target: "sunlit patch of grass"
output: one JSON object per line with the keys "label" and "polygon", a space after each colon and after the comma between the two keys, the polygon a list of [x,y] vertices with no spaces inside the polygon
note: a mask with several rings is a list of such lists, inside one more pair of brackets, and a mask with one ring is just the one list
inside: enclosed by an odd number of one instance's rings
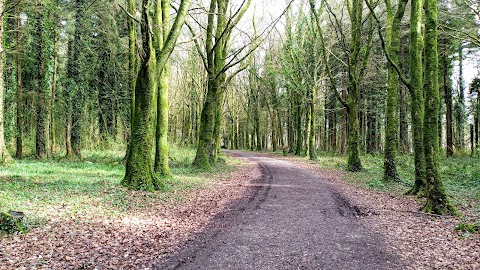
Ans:
{"label": "sunlit patch of grass", "polygon": [[225,162],[219,162],[215,167],[214,174],[196,172],[190,165],[195,155],[195,148],[182,148],[173,146],[170,153],[173,177],[165,179],[165,190],[157,192],[144,192],[128,190],[119,184],[126,170],[122,162],[124,153],[120,151],[92,151],[84,152],[82,160],[67,160],[60,158],[44,161],[31,159],[19,160],[6,167],[0,167],[0,211],[16,210],[24,212],[26,217],[26,222],[39,225],[43,224],[48,220],[71,218],[78,220],[87,220],[107,216],[121,216],[133,211],[139,212],[146,211],[151,207],[155,205],[183,199],[181,191],[191,189],[201,188],[214,177],[233,170],[240,163],[227,158]]}

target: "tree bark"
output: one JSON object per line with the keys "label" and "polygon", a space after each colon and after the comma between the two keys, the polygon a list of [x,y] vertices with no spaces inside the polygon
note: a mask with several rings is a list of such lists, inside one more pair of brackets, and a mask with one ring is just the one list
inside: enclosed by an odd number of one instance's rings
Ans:
{"label": "tree bark", "polygon": [[444,97],[446,108],[446,153],[448,157],[453,156],[453,136],[452,113],[452,94],[450,76],[451,65],[450,65],[448,57],[447,43],[447,39],[442,39],[443,49],[443,55],[442,59],[443,69],[443,79]]}
{"label": "tree bark", "polygon": [[317,159],[316,153],[315,134],[316,129],[315,120],[316,116],[315,115],[315,105],[316,89],[317,88],[313,87],[310,91],[309,105],[310,117],[310,122],[309,129],[310,127],[308,143],[309,142],[308,150],[309,148],[309,157],[312,161]]}
{"label": "tree bark", "polygon": [[463,73],[463,45],[461,41],[458,49],[459,67],[459,82],[457,110],[457,134],[456,147],[462,150],[465,146],[465,131],[464,133],[465,127],[465,98],[464,93],[465,89],[465,85]]}
{"label": "tree bark", "polygon": [[[6,148],[4,136],[4,80],[3,76],[4,70],[4,62],[5,54],[3,46],[3,42],[0,42],[0,164],[5,164],[11,162],[11,158]],[[0,36],[3,40],[4,34],[4,23],[5,5],[4,0],[0,0]]]}
{"label": "tree bark", "polygon": [[[398,75],[390,62],[387,65],[388,74],[387,89],[387,100],[385,136],[384,167],[384,181],[400,181],[395,162],[397,147],[397,132],[398,128],[397,123],[398,122],[397,109],[399,84],[398,79]],[[404,15],[405,9],[408,1],[402,0],[399,4],[395,13],[393,11],[389,0],[387,3],[387,51],[394,62],[398,63],[400,58],[401,38],[401,22]]]}
{"label": "tree bark", "polygon": [[412,127],[413,131],[413,142],[415,166],[415,183],[413,188],[407,193],[412,195],[417,194],[425,188],[425,160],[423,144],[424,99],[423,90],[423,65],[422,60],[423,42],[421,25],[422,19],[422,0],[411,0],[410,45],[410,82],[411,86],[410,91]]}
{"label": "tree bark", "polygon": [[[156,147],[154,163],[154,171],[158,173],[162,176],[171,176],[171,172],[169,166],[168,130],[169,128],[169,102],[168,98],[169,88],[168,81],[170,73],[170,67],[169,63],[166,63],[163,69],[158,69],[157,72],[158,89],[157,104],[156,140]],[[169,1],[162,0],[162,1],[157,0],[156,7],[155,26],[155,43],[156,53],[160,54],[165,44],[164,44],[167,39],[170,28],[170,14],[170,5]]]}
{"label": "tree bark", "polygon": [[[157,55],[156,48],[158,40],[155,40],[155,34],[152,29],[161,27],[154,20],[156,10],[152,0],[147,0],[143,8],[142,17],[142,39],[144,51],[144,55],[142,55],[142,61],[135,88],[135,105],[132,131],[133,131],[127,156],[125,176],[121,183],[131,189],[144,190],[153,190],[162,188],[163,184],[154,174],[152,158],[155,144],[157,99],[159,74],[164,70],[166,65],[173,50],[185,20],[186,15],[191,2],[190,0],[182,0],[175,19],[171,29],[168,30],[168,37],[164,42],[162,47]],[[168,11],[170,6],[168,1],[162,1],[162,6],[165,2]]]}
{"label": "tree bark", "polygon": [[[21,159],[23,156],[23,109],[23,99],[22,76],[21,53],[20,39],[21,35],[22,28],[21,21],[21,9],[19,2],[16,7],[16,24],[16,47],[17,83],[17,87],[16,103],[17,107],[16,114],[16,158]],[[1,90],[0,91],[3,91],[3,87]],[[0,101],[3,103],[3,100]]]}
{"label": "tree bark", "polygon": [[442,182],[439,165],[438,126],[438,112],[440,103],[440,99],[438,85],[438,63],[437,40],[438,35],[437,0],[425,0],[425,7],[425,80],[424,84],[425,94],[424,137],[424,145],[426,169],[426,197],[427,201],[422,210],[430,213],[443,214],[447,212],[452,213],[457,212],[450,203],[448,199]]}
{"label": "tree bark", "polygon": [[53,36],[53,65],[52,84],[51,88],[50,111],[50,126],[49,130],[50,134],[50,152],[53,154],[56,150],[56,138],[55,134],[56,130],[55,119],[56,95],[57,89],[57,73],[58,63],[57,42],[58,36],[57,29],[57,18],[55,13],[54,23]]}
{"label": "tree bark", "polygon": [[38,39],[37,42],[37,60],[39,65],[36,76],[37,99],[36,108],[36,129],[35,144],[36,148],[35,155],[36,159],[43,159],[47,157],[47,149],[48,139],[47,135],[48,113],[46,105],[45,107],[47,97],[46,88],[47,84],[45,80],[45,63],[46,61],[44,52],[45,46],[45,36],[43,27],[44,11],[43,3],[39,2],[36,8],[38,9],[36,16],[38,16],[35,30],[35,34]]}

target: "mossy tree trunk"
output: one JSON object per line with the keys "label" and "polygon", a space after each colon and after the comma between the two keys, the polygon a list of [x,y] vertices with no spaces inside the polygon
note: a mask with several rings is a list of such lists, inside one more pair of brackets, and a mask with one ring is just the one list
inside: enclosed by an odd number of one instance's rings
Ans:
{"label": "mossy tree trunk", "polygon": [[66,94],[66,110],[67,114],[66,119],[66,155],[69,159],[73,154],[81,159],[81,146],[82,124],[82,116],[84,108],[84,95],[83,86],[84,82],[80,76],[80,56],[81,36],[84,30],[85,24],[84,26],[83,10],[84,0],[77,0],[75,3],[75,27],[73,39],[69,40],[68,49],[67,76],[69,83],[69,89]]}
{"label": "mossy tree trunk", "polygon": [[[4,80],[3,76],[4,70],[4,63],[5,55],[3,46],[3,42],[0,42],[0,164],[8,163],[12,160],[6,148],[4,136]],[[5,8],[5,4],[4,0],[0,0],[0,36],[3,40],[4,34],[4,20]]]}
{"label": "mossy tree trunk", "polygon": [[[219,100],[215,109],[214,135],[213,148],[213,150],[211,154],[210,161],[215,162],[216,162],[219,154],[220,154],[222,139],[222,133],[223,109],[223,104],[224,102],[223,98],[225,91],[226,90],[222,89],[220,95]],[[222,85],[224,83],[222,79],[221,81]]]}
{"label": "mossy tree trunk", "polygon": [[[159,76],[164,70],[170,56],[173,50],[185,20],[186,15],[191,2],[190,0],[185,0],[181,1],[176,18],[173,23],[171,28],[167,27],[162,31],[168,31],[167,35],[157,32],[160,27],[158,16],[163,19],[162,14],[158,14],[159,10],[153,0],[148,0],[144,3],[142,14],[141,34],[144,52],[141,58],[141,63],[135,87],[135,104],[133,118],[132,134],[128,151],[126,165],[126,172],[122,184],[132,189],[143,190],[150,190],[160,189],[163,185],[156,176],[153,169],[153,162],[152,158],[155,144],[156,126],[157,100]],[[160,4],[165,8],[160,11],[166,10],[169,13],[170,1],[162,1]],[[168,37],[162,43],[162,47],[158,48],[159,40],[164,36]]]}
{"label": "mossy tree trunk", "polygon": [[152,191],[161,188],[158,178],[154,174],[152,160],[154,145],[155,133],[157,82],[156,57],[155,50],[153,46],[153,38],[148,31],[146,27],[152,27],[148,24],[153,16],[153,9],[150,0],[145,7],[142,22],[148,26],[143,26],[142,33],[144,53],[137,79],[135,90],[135,105],[131,139],[126,162],[126,172],[122,184],[131,189]]}
{"label": "mossy tree trunk", "polygon": [[162,176],[170,176],[171,174],[169,166],[168,132],[168,119],[169,114],[168,87],[169,67],[165,67],[163,71],[160,75],[159,85],[158,86],[157,109],[157,116],[156,139],[156,146],[154,166],[154,170]]}
{"label": "mossy tree trunk", "polygon": [[465,93],[464,95],[465,87],[463,65],[464,56],[463,55],[463,45],[461,40],[458,50],[459,71],[458,80],[459,80],[458,85],[458,98],[456,106],[456,139],[455,146],[459,149],[464,149],[465,145]]}
{"label": "mossy tree trunk", "polygon": [[347,166],[347,170],[352,172],[356,172],[362,170],[362,167],[359,155],[358,142],[359,138],[358,131],[359,127],[358,120],[358,87],[354,82],[349,89],[347,113],[348,117],[347,126],[347,151],[348,157]]}
{"label": "mossy tree trunk", "polygon": [[[170,176],[171,174],[169,166],[168,131],[169,127],[169,103],[168,99],[169,87],[168,83],[170,72],[170,67],[169,63],[166,63],[163,69],[157,69],[158,83],[157,110],[156,135],[156,147],[154,165],[154,170],[162,176]],[[168,34],[170,29],[170,4],[168,0],[156,1],[156,8],[154,34],[155,39],[154,44],[156,49],[156,53],[160,54],[165,42],[168,38]]]}
{"label": "mossy tree trunk", "polygon": [[315,134],[316,126],[315,105],[316,89],[317,88],[313,87],[310,91],[309,105],[310,117],[310,122],[309,129],[310,127],[308,143],[309,142],[308,150],[309,148],[309,157],[312,161],[317,159],[316,152]]}
{"label": "mossy tree trunk", "polygon": [[[348,79],[346,99],[340,95],[337,91],[334,91],[335,96],[346,110],[347,116],[347,151],[348,157],[347,166],[347,170],[354,172],[362,170],[361,160],[359,154],[359,115],[358,111],[359,103],[359,87],[364,76],[366,68],[368,64],[373,36],[373,31],[365,32],[363,24],[364,20],[363,15],[363,0],[354,0],[347,2],[347,7],[351,25],[351,39],[348,48],[346,68],[348,75]],[[317,28],[321,42],[322,52],[325,59],[328,59],[328,55],[322,32],[320,18],[316,9],[314,1],[310,0],[311,11],[315,16]],[[336,89],[336,80],[330,68],[329,63],[326,63],[326,68],[332,88]],[[369,14],[368,18],[370,30],[373,30],[373,18]],[[362,36],[367,33],[367,42],[363,45]],[[327,5],[327,9],[332,15],[333,13],[327,2],[321,2]],[[334,15],[337,25],[342,24]]]}
{"label": "mossy tree trunk", "polygon": [[[16,67],[17,82],[16,86],[17,90],[16,97],[16,106],[17,104],[16,113],[16,152],[15,157],[19,159],[23,158],[23,127],[24,129],[23,120],[23,99],[22,76],[21,49],[20,42],[22,29],[21,18],[21,5],[19,2],[16,6],[16,54]],[[4,103],[3,102],[3,98],[0,102]],[[3,87],[1,90],[0,91],[3,91]]]}
{"label": "mossy tree trunk", "polygon": [[302,153],[303,140],[302,131],[302,111],[301,98],[301,94],[299,93],[299,89],[297,89],[294,94],[295,96],[295,122],[296,140],[295,155],[301,155]]}
{"label": "mossy tree trunk", "polygon": [[446,107],[446,153],[448,157],[453,156],[453,135],[452,114],[452,96],[451,81],[450,76],[452,67],[449,59],[447,47],[448,41],[446,37],[442,39],[442,73],[443,81],[444,99]]}
{"label": "mossy tree trunk", "polygon": [[[58,58],[57,48],[58,40],[58,29],[57,31],[58,23],[58,15],[57,11],[54,12],[53,25],[53,60],[52,83],[51,87],[50,110],[50,122],[49,120],[50,125],[49,129],[50,135],[50,153],[53,154],[56,152],[56,135],[55,137],[56,129],[55,113],[56,105],[57,86],[57,82]],[[55,4],[58,6],[58,3]]]}
{"label": "mossy tree trunk", "polygon": [[[347,141],[347,130],[348,116],[347,109],[344,105],[341,111],[340,134],[339,151],[341,153],[345,153],[346,149]],[[341,96],[343,100],[347,100],[347,87],[346,78],[344,78],[346,73],[343,73],[342,80],[342,91]]]}
{"label": "mossy tree trunk", "polygon": [[[397,149],[397,134],[398,126],[397,105],[399,85],[398,79],[399,81],[398,75],[391,63],[387,63],[387,68],[388,72],[387,91],[386,118],[385,137],[384,166],[384,181],[400,181],[395,162],[395,158]],[[386,42],[387,50],[392,60],[398,64],[399,60],[401,41],[401,23],[408,0],[404,0],[400,1],[395,14],[392,9],[391,2],[387,0],[386,2],[387,6],[387,37]]]}
{"label": "mossy tree trunk", "polygon": [[437,214],[452,213],[456,212],[448,199],[442,182],[439,165],[438,122],[438,114],[440,102],[440,98],[438,86],[438,53],[437,49],[438,43],[438,33],[437,0],[425,0],[425,72],[425,80],[424,84],[425,94],[424,135],[424,146],[426,166],[426,204],[423,208],[424,211]]}
{"label": "mossy tree trunk", "polygon": [[350,7],[351,11],[350,15],[351,27],[351,52],[348,61],[348,78],[349,82],[348,85],[347,108],[348,119],[347,150],[348,155],[347,168],[348,171],[356,172],[362,170],[361,160],[359,154],[359,137],[358,133],[359,129],[358,118],[359,86],[358,65],[362,47],[361,45],[362,29],[363,0],[353,0]]}
{"label": "mossy tree trunk", "polygon": [[[202,110],[201,117],[200,136],[195,159],[193,165],[198,168],[207,169],[211,169],[210,158],[213,150],[214,136],[214,130],[217,108],[219,102],[218,97],[220,88],[217,71],[222,67],[216,66],[222,62],[221,55],[225,37],[228,33],[222,34],[225,29],[226,19],[226,12],[227,2],[211,0],[209,11],[207,29],[207,38],[205,46],[207,56],[207,65],[208,83],[206,99]],[[215,41],[212,39],[215,35]],[[216,27],[215,34],[213,33]],[[217,15],[214,14],[216,10]],[[215,21],[215,16],[217,20]]]}
{"label": "mossy tree trunk", "polygon": [[423,41],[421,25],[422,19],[422,0],[411,0],[410,44],[410,90],[411,112],[412,124],[413,142],[415,166],[415,180],[414,187],[407,193],[414,195],[419,193],[425,186],[425,160],[423,144],[424,99],[423,90],[423,63],[422,59]]}
{"label": "mossy tree trunk", "polygon": [[222,109],[223,104],[221,101],[226,84],[229,80],[226,77],[227,70],[234,66],[231,64],[227,65],[226,60],[229,47],[229,41],[232,30],[236,26],[247,10],[252,0],[244,1],[233,18],[227,18],[227,8],[229,4],[229,0],[211,0],[209,8],[206,32],[205,51],[206,56],[201,50],[199,44],[195,41],[197,51],[202,56],[208,76],[208,81],[207,92],[201,115],[199,138],[196,155],[192,165],[198,168],[207,169],[211,169],[211,161],[216,158],[217,144],[220,130],[218,124],[216,131],[215,129],[218,110]]}
{"label": "mossy tree trunk", "polygon": [[410,153],[410,138],[409,134],[408,113],[408,89],[404,86],[399,86],[400,94],[400,99],[399,120],[399,146],[398,150],[402,153]]}
{"label": "mossy tree trunk", "polygon": [[47,153],[48,138],[47,134],[48,116],[47,106],[45,106],[47,99],[47,93],[46,88],[47,84],[45,76],[46,61],[45,56],[45,35],[43,27],[44,21],[44,11],[45,11],[42,0],[36,4],[36,22],[35,26],[36,46],[38,68],[36,72],[36,83],[37,93],[36,116],[35,151],[35,157],[38,159],[42,159],[47,158],[48,151]]}
{"label": "mossy tree trunk", "polygon": [[[383,38],[381,38],[383,48],[387,56],[388,61],[395,69],[402,82],[410,89],[412,122],[415,165],[415,182],[414,187],[406,194],[417,194],[425,187],[425,160],[423,144],[424,97],[423,92],[423,61],[422,57],[423,47],[422,24],[422,0],[411,0],[410,29],[410,82],[406,79],[398,66],[392,59],[385,46]],[[373,8],[371,4],[367,2],[369,8],[373,14]],[[378,24],[379,19],[374,14]],[[437,135],[438,127],[434,131]],[[438,110],[435,116],[438,117]]]}
{"label": "mossy tree trunk", "polygon": [[[137,27],[134,18],[128,17],[128,27],[129,37],[128,41],[129,47],[129,60],[128,73],[129,91],[131,98],[131,111],[130,128],[132,133],[134,114],[135,98],[135,94],[136,74],[137,76],[136,67],[136,29]],[[136,0],[128,0],[128,12],[131,14],[136,14],[137,10]]]}

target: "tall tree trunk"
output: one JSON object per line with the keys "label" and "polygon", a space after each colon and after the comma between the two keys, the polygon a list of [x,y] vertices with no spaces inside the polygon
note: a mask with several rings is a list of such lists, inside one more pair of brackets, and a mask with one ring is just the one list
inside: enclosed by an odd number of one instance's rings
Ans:
{"label": "tall tree trunk", "polygon": [[[159,69],[157,72],[158,87],[157,106],[156,139],[156,147],[154,163],[154,171],[163,176],[170,176],[171,174],[169,166],[168,132],[169,126],[169,99],[168,95],[169,91],[169,87],[168,83],[170,72],[170,67],[169,63],[166,63],[163,69]],[[170,2],[165,0],[159,1],[157,0],[156,6],[155,25],[155,46],[157,54],[159,54],[163,48],[168,37],[170,26]]]}
{"label": "tall tree trunk", "polygon": [[443,79],[444,97],[446,108],[446,153],[448,157],[453,156],[453,135],[452,114],[452,94],[450,77],[449,71],[451,70],[451,66],[449,62],[448,56],[447,43],[447,39],[442,39],[443,49],[442,61],[443,67]]}
{"label": "tall tree trunk", "polygon": [[[328,124],[328,132],[329,144],[328,146],[330,151],[334,152],[337,151],[337,114],[336,110],[337,104],[337,100],[334,93],[331,93],[330,97],[328,101],[328,118],[327,116]],[[332,87],[331,92],[335,91],[337,90]],[[343,130],[343,127],[340,128]],[[346,132],[345,134],[342,135],[346,135]]]}
{"label": "tall tree trunk", "polygon": [[463,71],[463,45],[461,42],[458,49],[459,67],[459,81],[458,86],[459,84],[458,94],[457,121],[457,140],[456,144],[457,148],[462,149],[465,147],[465,131],[464,133],[465,127],[465,97],[464,93],[465,89],[465,85]]}
{"label": "tall tree trunk", "polygon": [[[214,133],[214,137],[213,150],[211,156],[211,161],[215,162],[217,159],[220,152],[222,140],[222,126],[223,116],[222,118],[223,106],[224,100],[223,99],[225,90],[222,89],[220,94],[219,101],[215,110],[215,114]],[[224,84],[224,82],[222,79],[221,83]]]}
{"label": "tall tree trunk", "polygon": [[294,107],[295,99],[293,95],[293,90],[290,88],[288,88],[289,97],[289,111],[293,113],[288,113],[287,125],[287,129],[288,135],[287,133],[288,150],[289,154],[294,152],[294,120],[293,122],[294,116]]}
{"label": "tall tree trunk", "polygon": [[[80,67],[80,50],[81,36],[84,29],[83,20],[84,22],[83,10],[84,0],[76,0],[75,28],[74,37],[69,44],[69,54],[67,76],[72,83],[70,93],[69,92],[70,98],[69,103],[71,104],[71,108],[69,108],[71,117],[71,122],[67,126],[67,133],[71,133],[66,140],[71,144],[67,148],[71,147],[72,153],[81,159],[81,147],[82,125],[82,118],[84,107],[84,100],[83,81],[80,77],[79,71]],[[67,151],[67,156],[71,155],[68,149]]]}
{"label": "tall tree trunk", "polygon": [[474,125],[472,124],[470,124],[470,140],[471,152],[470,156],[473,157],[475,152],[475,140],[474,136],[475,138],[474,131]]}
{"label": "tall tree trunk", "polygon": [[317,159],[316,152],[315,133],[316,129],[315,120],[316,122],[315,109],[316,88],[312,87],[310,95],[311,95],[309,101],[310,119],[310,123],[309,127],[310,129],[308,142],[309,140],[309,148],[308,146],[309,152],[309,157],[312,161]]}
{"label": "tall tree trunk", "polygon": [[310,143],[309,140],[310,140],[310,136],[311,128],[310,130],[311,121],[312,113],[311,115],[311,110],[310,105],[311,107],[310,100],[310,90],[307,90],[307,94],[306,92],[307,98],[307,104],[305,112],[305,137],[305,145],[304,147],[306,156],[307,155],[309,155],[310,148],[309,150]]}
{"label": "tall tree trunk", "polygon": [[362,20],[363,0],[353,0],[351,3],[351,11],[350,15],[351,27],[351,36],[352,40],[351,45],[351,52],[348,61],[348,85],[347,108],[348,119],[347,140],[347,151],[348,155],[347,168],[348,171],[355,172],[362,170],[362,167],[359,154],[359,116],[358,112],[359,104],[359,87],[357,67],[361,50],[362,24]]}
{"label": "tall tree trunk", "polygon": [[438,63],[437,40],[438,35],[437,0],[425,0],[425,7],[425,80],[424,84],[425,88],[425,97],[424,146],[426,166],[426,196],[427,200],[426,204],[423,208],[424,211],[437,214],[443,214],[446,212],[455,213],[455,210],[448,200],[441,178],[439,164],[438,127],[438,112],[440,103],[440,99],[438,85]]}
{"label": "tall tree trunk", "polygon": [[[152,34],[152,29],[159,29],[160,25],[154,19],[156,9],[152,0],[147,0],[142,11],[142,38],[144,53],[141,57],[142,61],[135,88],[135,105],[132,132],[133,131],[127,156],[125,177],[122,181],[123,185],[133,189],[146,190],[160,189],[163,185],[154,174],[152,158],[155,144],[157,97],[159,75],[165,68],[176,43],[184,22],[191,0],[181,0],[176,17],[171,29],[168,29],[167,39],[163,41],[163,45],[157,54],[156,49],[159,36],[154,33]],[[169,12],[170,2],[165,0],[161,3]]]}
{"label": "tall tree trunk", "polygon": [[[155,132],[157,83],[156,56],[153,46],[152,38],[145,28],[142,32],[144,41],[145,54],[142,61],[136,84],[135,93],[135,106],[133,124],[132,129],[133,131],[128,152],[126,166],[126,173],[122,183],[123,185],[136,190],[153,190],[161,188],[161,185],[154,173],[151,160],[155,143]],[[146,19],[147,11],[145,11],[143,17],[143,22],[150,21]]]}
{"label": "tall tree trunk", "polygon": [[[22,24],[21,26],[21,11],[20,2],[16,6],[16,29],[16,47],[17,83],[17,87],[16,103],[17,107],[16,114],[16,158],[21,159],[23,155],[23,127],[24,129],[23,120],[23,98],[22,77],[21,52],[20,41]],[[0,89],[3,93],[3,87]],[[3,102],[3,98],[0,102],[4,103]],[[3,74],[3,70],[0,74]]]}
{"label": "tall tree trunk", "polygon": [[273,109],[271,112],[271,125],[272,147],[272,151],[275,152],[277,151],[278,147],[278,135],[277,126],[278,128],[277,110]]}
{"label": "tall tree trunk", "polygon": [[[129,70],[128,74],[129,86],[129,91],[131,98],[131,106],[130,133],[133,133],[134,107],[135,109],[135,97],[136,75],[137,75],[136,68],[136,47],[135,49],[136,43],[136,23],[134,19],[129,17],[128,20],[129,42]],[[136,0],[128,0],[128,10],[130,14],[136,14],[137,9]]]}
{"label": "tall tree trunk", "polygon": [[474,126],[475,132],[475,140],[476,148],[480,147],[479,146],[479,137],[480,119],[480,93],[477,92],[476,111],[474,116],[474,120],[475,128]]}
{"label": "tall tree trunk", "polygon": [[199,138],[196,156],[193,165],[200,168],[209,169],[210,167],[210,156],[212,149],[214,129],[214,124],[217,104],[218,100],[216,99],[218,87],[215,80],[209,79],[208,85],[208,89],[201,115]]}
{"label": "tall tree trunk", "polygon": [[50,111],[50,129],[49,127],[50,135],[50,152],[53,154],[56,150],[56,138],[55,134],[56,130],[55,123],[55,103],[56,99],[57,81],[58,54],[57,51],[57,42],[58,36],[56,26],[57,28],[57,19],[55,16],[54,20],[53,41],[53,65],[52,84],[51,88]]}
{"label": "tall tree trunk", "polygon": [[[200,136],[195,159],[193,165],[198,168],[211,169],[210,160],[214,151],[215,135],[215,122],[217,113],[217,109],[220,105],[220,101],[221,91],[223,86],[220,77],[225,78],[222,74],[225,63],[224,51],[227,44],[226,40],[230,33],[223,33],[228,29],[226,28],[227,20],[226,16],[228,1],[221,0],[211,1],[210,5],[208,18],[206,47],[207,57],[208,88],[204,106],[202,110],[201,117]],[[217,17],[216,30],[215,27],[215,17]],[[215,36],[215,46],[213,39]]]}
{"label": "tall tree trunk", "polygon": [[295,93],[295,112],[296,110],[295,117],[296,140],[295,155],[301,155],[302,153],[303,138],[302,135],[302,118],[301,101],[301,97],[299,93]]}
{"label": "tall tree trunk", "polygon": [[[410,82],[411,86],[410,91],[412,127],[413,131],[413,141],[415,169],[415,183],[413,188],[407,193],[412,195],[417,194],[425,187],[425,160],[423,144],[423,128],[424,106],[423,83],[423,66],[422,61],[423,41],[421,27],[420,27],[422,20],[422,0],[411,0],[410,45]],[[436,128],[434,132],[436,133]]]}
{"label": "tall tree trunk", "polygon": [[[3,46],[3,42],[0,42],[0,164],[10,163],[11,159],[6,147],[4,136],[4,79],[3,75],[4,71],[4,59],[5,55]],[[4,0],[0,0],[0,36],[3,40],[4,34],[4,23],[5,5]]]}
{"label": "tall tree trunk", "polygon": [[261,151],[262,149],[262,141],[260,129],[260,121],[259,102],[258,92],[257,91],[254,106],[254,128],[256,136],[256,148],[254,148],[258,151]]}
{"label": "tall tree trunk", "polygon": [[401,86],[399,87],[400,91],[400,100],[401,104],[400,105],[399,116],[400,120],[399,133],[399,139],[400,145],[399,150],[403,153],[410,153],[410,141],[409,136],[408,113],[408,90],[405,86]]}
{"label": "tall tree trunk", "polygon": [[[373,107],[370,107],[366,114],[366,124],[367,128],[366,139],[366,153],[371,154],[375,154],[377,151],[377,120],[375,116],[376,114]],[[371,106],[375,104],[370,105]]]}
{"label": "tall tree trunk", "polygon": [[[391,63],[387,64],[388,75],[387,90],[387,100],[385,136],[384,167],[384,181],[400,181],[395,162],[397,147],[397,132],[398,128],[397,124],[398,120],[397,111],[397,102],[399,86],[398,79],[398,75]],[[407,3],[407,1],[403,0],[398,5],[397,10],[394,14],[389,0],[388,2],[387,11],[387,50],[392,60],[398,63],[400,58],[401,38],[401,23]]]}
{"label": "tall tree trunk", "polygon": [[47,132],[48,116],[47,107],[45,106],[47,94],[45,89],[48,84],[45,81],[45,68],[46,62],[44,50],[45,50],[45,35],[43,27],[43,14],[44,10],[43,3],[41,2],[37,4],[37,17],[38,15],[36,26],[36,35],[39,40],[37,40],[37,59],[39,66],[36,76],[37,97],[36,112],[36,129],[35,146],[36,144],[35,158],[42,159],[47,157],[47,147],[48,141]]}
{"label": "tall tree trunk", "polygon": [[[348,124],[347,126],[348,119],[348,115],[346,106],[342,108],[341,122],[340,127],[341,131],[340,140],[340,153],[345,153],[346,149],[347,141],[347,132]],[[347,99],[347,92],[348,88],[347,83],[346,73],[345,72],[343,77],[342,75],[342,99],[345,100]]]}

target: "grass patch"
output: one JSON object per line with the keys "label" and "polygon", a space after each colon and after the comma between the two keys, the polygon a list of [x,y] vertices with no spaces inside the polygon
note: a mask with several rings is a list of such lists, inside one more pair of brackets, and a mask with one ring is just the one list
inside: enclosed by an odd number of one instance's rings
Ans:
{"label": "grass patch", "polygon": [[467,233],[473,234],[478,233],[480,232],[480,224],[472,223],[459,223],[461,224],[457,225],[455,229],[462,232]]}
{"label": "grass patch", "polygon": [[42,161],[31,159],[19,160],[9,166],[0,168],[0,212],[12,210],[25,212],[25,222],[34,227],[41,226],[47,222],[53,220],[72,219],[84,221],[104,217],[119,217],[127,214],[132,211],[138,212],[147,211],[153,206],[183,199],[180,191],[197,188],[201,188],[216,175],[222,175],[234,169],[238,162],[227,159],[215,166],[215,175],[196,171],[190,167],[196,151],[192,148],[182,148],[171,146],[171,169],[173,177],[165,179],[166,189],[162,192],[148,192],[132,191],[121,186],[120,182],[124,175],[125,167],[120,163],[125,153],[118,151],[93,151],[83,152],[84,159],[70,161],[60,158]]}

